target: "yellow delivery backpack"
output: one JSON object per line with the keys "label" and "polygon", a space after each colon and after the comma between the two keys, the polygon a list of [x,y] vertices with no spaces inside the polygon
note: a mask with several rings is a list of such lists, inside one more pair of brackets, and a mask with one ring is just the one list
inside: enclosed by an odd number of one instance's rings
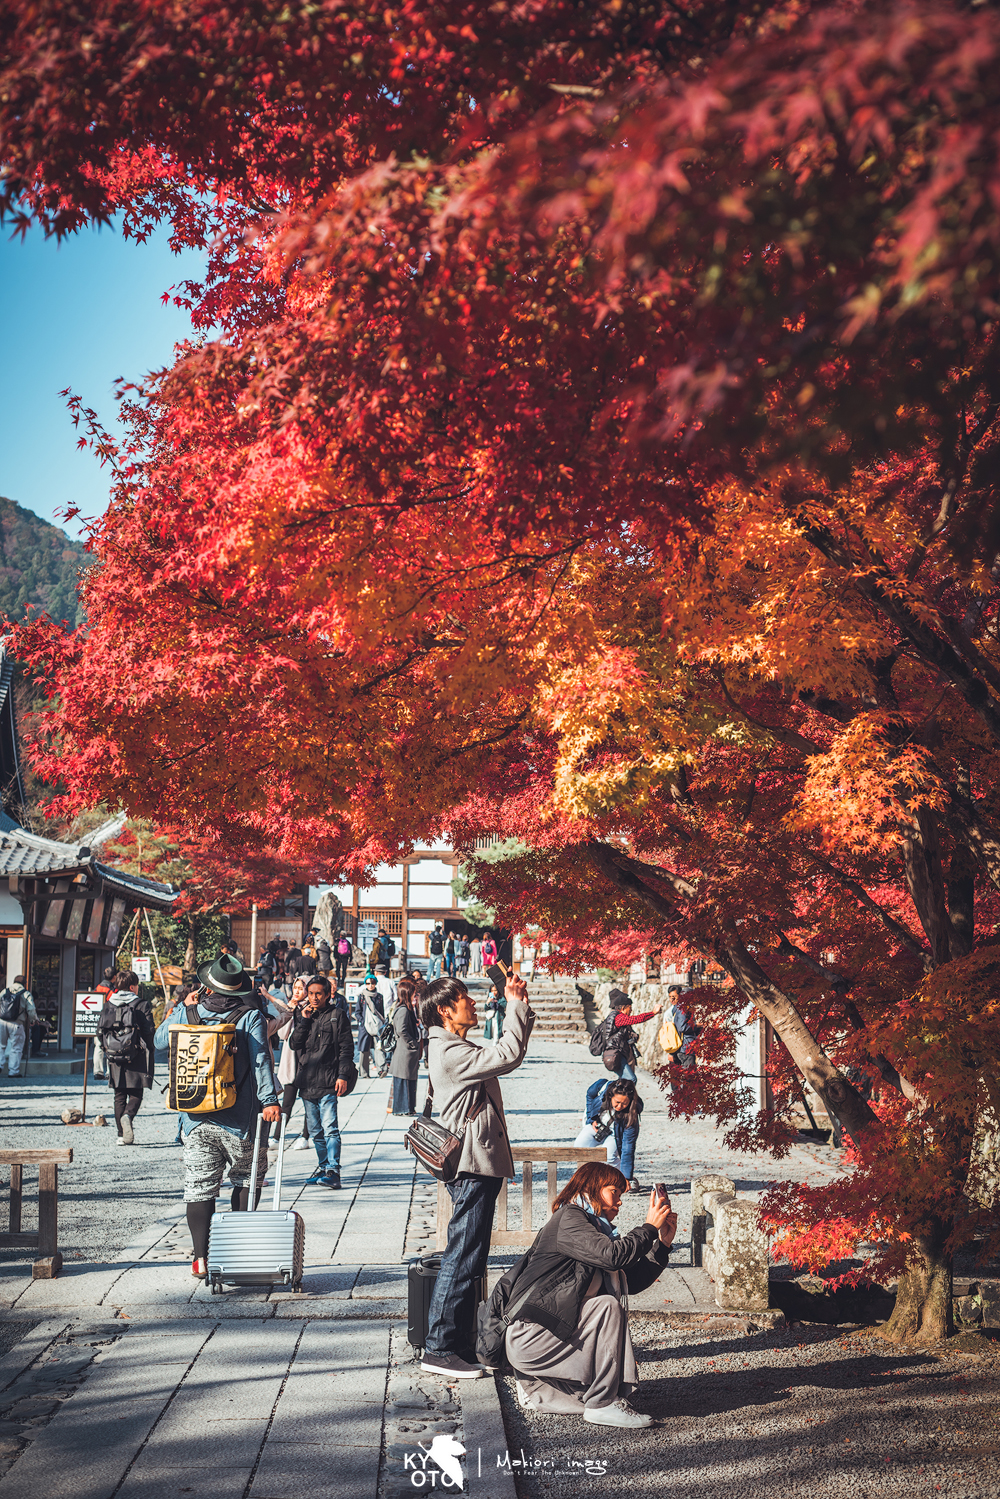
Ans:
{"label": "yellow delivery backpack", "polygon": [[[235,1020],[209,1024],[202,1022],[196,1006],[185,1007],[186,1023],[169,1025],[169,1081],[167,1107],[171,1110],[194,1114],[210,1114],[231,1108],[236,1103],[237,1089],[235,1062],[237,1047]],[[247,1007],[239,1007],[235,1019],[247,1012]]]}

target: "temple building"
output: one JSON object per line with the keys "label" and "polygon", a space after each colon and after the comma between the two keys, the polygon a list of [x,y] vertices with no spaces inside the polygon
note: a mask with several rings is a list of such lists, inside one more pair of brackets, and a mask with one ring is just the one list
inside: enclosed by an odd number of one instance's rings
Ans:
{"label": "temple building", "polygon": [[125,817],[114,818],[89,835],[87,844],[71,845],[37,835],[24,826],[25,801],[13,688],[14,665],[0,640],[0,787],[4,801],[0,813],[0,984],[6,984],[23,972],[41,1018],[45,1018],[61,1052],[73,1048],[74,992],[92,990],[105,967],[112,964],[124,931],[138,909],[169,911],[180,893],[164,883],[129,874],[99,862],[99,846],[120,832]]}

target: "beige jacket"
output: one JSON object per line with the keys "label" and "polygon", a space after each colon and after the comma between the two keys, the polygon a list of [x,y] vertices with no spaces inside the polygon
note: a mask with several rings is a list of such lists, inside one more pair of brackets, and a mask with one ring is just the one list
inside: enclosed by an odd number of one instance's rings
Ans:
{"label": "beige jacket", "polygon": [[487,1104],[465,1131],[458,1173],[511,1178],[514,1169],[498,1078],[516,1069],[523,1062],[535,1017],[526,1002],[508,1003],[504,1033],[496,1044],[481,1046],[436,1026],[429,1027],[428,1068],[434,1094],[433,1105],[442,1125],[458,1134],[481,1097],[481,1084],[486,1084]]}

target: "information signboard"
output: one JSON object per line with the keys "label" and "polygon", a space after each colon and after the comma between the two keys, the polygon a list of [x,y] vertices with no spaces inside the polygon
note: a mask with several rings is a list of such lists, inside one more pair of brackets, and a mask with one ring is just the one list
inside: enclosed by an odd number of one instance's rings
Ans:
{"label": "information signboard", "polygon": [[355,944],[367,955],[378,934],[378,927],[376,922],[372,920],[363,920],[358,922]]}
{"label": "information signboard", "polygon": [[74,993],[74,1039],[83,1039],[97,1035],[98,1022],[107,996],[102,993],[78,992]]}
{"label": "information signboard", "polygon": [[131,965],[132,969],[143,983],[150,983],[152,979],[152,959],[148,956],[137,956],[132,959]]}

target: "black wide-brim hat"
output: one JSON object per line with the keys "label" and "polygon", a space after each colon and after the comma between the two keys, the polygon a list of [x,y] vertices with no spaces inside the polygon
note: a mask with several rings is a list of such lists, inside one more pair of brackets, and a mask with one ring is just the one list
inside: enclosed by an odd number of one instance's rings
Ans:
{"label": "black wide-brim hat", "polygon": [[199,983],[214,992],[227,997],[241,997],[252,993],[254,985],[253,976],[245,970],[239,960],[225,953],[219,957],[200,966],[197,971]]}

